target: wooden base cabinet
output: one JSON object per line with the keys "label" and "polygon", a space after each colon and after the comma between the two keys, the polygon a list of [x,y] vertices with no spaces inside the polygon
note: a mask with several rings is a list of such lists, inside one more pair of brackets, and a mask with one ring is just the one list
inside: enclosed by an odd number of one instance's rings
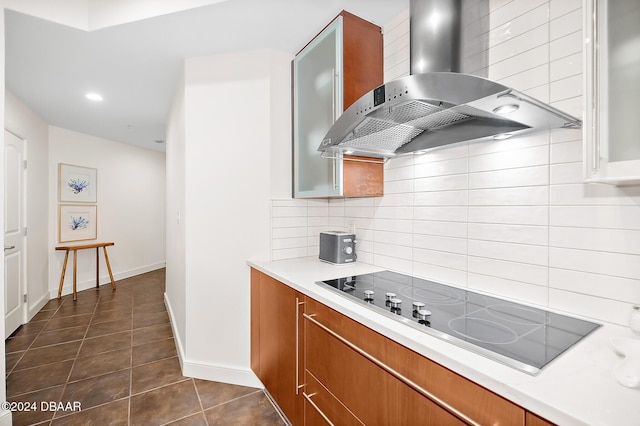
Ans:
{"label": "wooden base cabinet", "polygon": [[251,276],[251,366],[273,398],[294,426],[337,425],[422,425],[426,426],[471,425],[548,426],[552,424],[517,405],[324,305],[252,268]]}
{"label": "wooden base cabinet", "polygon": [[304,296],[282,283],[252,268],[251,273],[251,368],[260,379],[269,393],[292,424],[297,425],[303,424],[303,399],[300,385],[302,380],[302,364],[298,361],[303,359],[301,351],[303,347],[300,339],[302,331],[301,322],[302,306]]}

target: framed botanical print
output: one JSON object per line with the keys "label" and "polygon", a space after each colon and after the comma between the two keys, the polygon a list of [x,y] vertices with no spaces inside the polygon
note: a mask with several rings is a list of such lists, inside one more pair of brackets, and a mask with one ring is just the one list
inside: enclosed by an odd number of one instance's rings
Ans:
{"label": "framed botanical print", "polygon": [[58,226],[60,243],[67,242],[97,239],[97,205],[79,205],[59,204],[59,222]]}
{"label": "framed botanical print", "polygon": [[59,202],[86,203],[97,203],[97,169],[59,163]]}

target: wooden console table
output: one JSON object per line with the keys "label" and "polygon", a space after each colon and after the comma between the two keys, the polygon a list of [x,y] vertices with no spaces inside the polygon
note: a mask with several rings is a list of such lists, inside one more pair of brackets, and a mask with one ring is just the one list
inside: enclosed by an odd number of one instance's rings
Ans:
{"label": "wooden console table", "polygon": [[99,248],[102,247],[104,252],[105,259],[113,289],[115,290],[116,286],[110,265],[106,247],[114,245],[114,242],[104,242],[102,243],[97,243],[81,245],[65,246],[61,246],[55,247],[55,250],[62,250],[66,251],[62,269],[59,287],[58,298],[59,300],[61,297],[67,263],[70,251],[74,252],[73,261],[73,301],[77,300],[76,275],[77,277],[77,251],[79,250],[96,248],[96,288],[99,288]]}

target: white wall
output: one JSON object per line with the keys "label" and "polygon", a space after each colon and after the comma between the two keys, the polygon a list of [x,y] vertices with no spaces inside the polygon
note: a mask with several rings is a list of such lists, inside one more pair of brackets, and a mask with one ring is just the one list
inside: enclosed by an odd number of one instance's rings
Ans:
{"label": "white wall", "polygon": [[178,82],[175,96],[172,102],[172,107],[167,121],[166,142],[166,176],[167,180],[166,193],[166,279],[165,302],[170,315],[179,355],[183,363],[186,343],[186,311],[187,307],[186,294],[186,271],[184,215],[185,209],[185,177],[186,173],[185,154],[185,87],[183,74]]}
{"label": "white wall", "polygon": [[[64,253],[53,249],[58,243],[58,163],[97,168],[97,183],[98,241],[114,241],[116,246],[108,248],[110,263],[116,280],[164,267],[165,261],[165,154],[91,136],[56,127],[49,126],[49,162],[48,177],[49,205],[49,248],[50,260],[49,271],[50,297],[57,297],[58,286]],[[78,289],[95,287],[95,250],[78,251]],[[101,254],[100,259],[100,283],[110,282],[104,259]],[[72,272],[68,264],[63,294],[72,292]]]}
{"label": "white wall", "polygon": [[26,290],[28,295],[27,308],[27,317],[25,322],[31,319],[49,299],[49,278],[47,265],[50,249],[48,237],[49,218],[41,213],[48,211],[48,186],[40,183],[48,181],[49,176],[48,172],[49,168],[48,155],[49,151],[48,138],[48,124],[38,116],[10,92],[5,92],[5,128],[25,140],[26,152],[25,158],[28,162],[27,177],[25,191],[28,234],[26,240],[27,255]]}
{"label": "white wall", "polygon": [[[269,207],[271,194],[287,192],[288,188],[272,188],[271,166],[280,163],[271,154],[290,158],[290,117],[290,67],[291,55],[269,50],[251,52],[187,59],[185,66],[184,119],[184,160],[180,156],[180,148],[167,147],[167,164],[176,171],[184,170],[184,209],[181,213],[185,229],[168,224],[169,233],[184,233],[185,252],[167,252],[168,276],[172,276],[171,266],[185,264],[185,282],[178,275],[175,281],[167,282],[168,303],[176,314],[172,319],[174,329],[183,330],[183,375],[258,387],[259,382],[250,369],[250,274],[246,259],[268,257],[270,245]],[[170,128],[180,129],[180,107],[174,107]],[[171,196],[169,209],[179,208],[180,200]],[[288,185],[288,178],[274,178],[273,185]],[[187,294],[183,307],[179,298],[182,291]],[[181,312],[185,312],[185,326],[175,323],[181,321]],[[169,210],[168,218],[176,217],[177,212]],[[183,286],[184,290],[172,287]]]}
{"label": "white wall", "polygon": [[[385,169],[385,196],[377,199],[330,200],[324,207],[321,201],[273,200],[273,259],[317,255],[317,232],[325,223],[327,228],[356,226],[359,260],[391,269],[619,324],[627,324],[632,304],[640,304],[640,187],[617,187],[582,183],[582,132],[573,130],[558,130],[508,140],[459,145],[436,150],[421,156],[413,156],[390,160]],[[580,0],[491,1],[490,31],[485,35],[488,39],[488,77],[513,87],[578,117],[582,117],[582,13]],[[396,77],[408,72],[408,63],[402,57],[408,30],[408,13],[385,28],[385,50],[386,75]]]}

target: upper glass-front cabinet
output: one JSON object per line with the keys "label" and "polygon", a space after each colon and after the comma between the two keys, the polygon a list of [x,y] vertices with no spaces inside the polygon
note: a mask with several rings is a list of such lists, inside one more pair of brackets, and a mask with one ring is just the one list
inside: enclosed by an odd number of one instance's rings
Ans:
{"label": "upper glass-front cabinet", "polygon": [[585,82],[586,86],[585,131],[585,177],[587,182],[597,182],[621,185],[640,184],[640,0],[585,0]]}
{"label": "upper glass-front cabinet", "polygon": [[296,56],[293,67],[294,78],[294,194],[295,198],[341,196],[342,161],[323,158],[317,150],[318,146],[331,126],[343,111],[342,49],[342,17],[338,16],[333,22]]}
{"label": "upper glass-front cabinet", "polygon": [[341,197],[370,197],[383,195],[384,167],[381,160],[346,156],[325,159],[317,149],[327,132],[343,111],[369,91],[383,83],[383,41],[380,27],[343,10],[330,24],[296,55],[293,61],[293,177],[295,198]]}

